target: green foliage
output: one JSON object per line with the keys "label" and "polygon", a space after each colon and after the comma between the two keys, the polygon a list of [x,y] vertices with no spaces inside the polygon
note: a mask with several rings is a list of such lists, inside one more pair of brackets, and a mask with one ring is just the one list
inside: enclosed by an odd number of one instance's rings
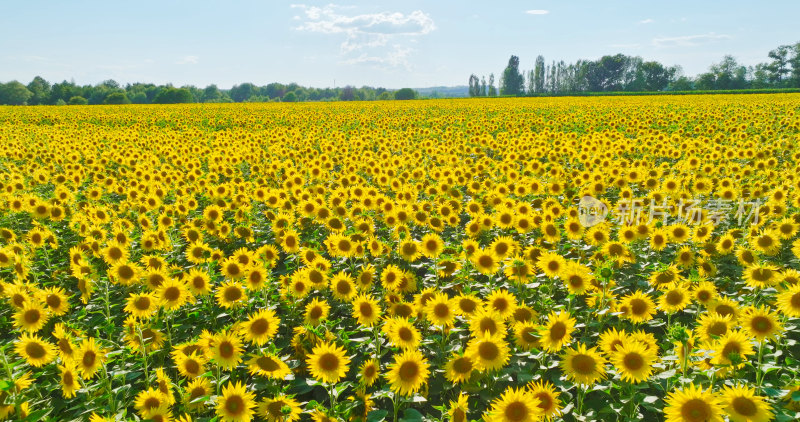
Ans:
{"label": "green foliage", "polygon": [[168,104],[189,103],[193,102],[193,97],[191,92],[186,88],[175,88],[169,87],[160,91],[153,101],[153,103],[160,104]]}
{"label": "green foliage", "polygon": [[507,95],[516,96],[524,94],[524,79],[519,69],[519,57],[512,55],[509,60],[508,64],[502,75],[500,91],[500,95]]}
{"label": "green foliage", "polygon": [[74,96],[69,99],[68,104],[71,105],[87,105],[89,101],[85,98],[81,96]]}
{"label": "green foliage", "polygon": [[129,104],[132,102],[128,98],[124,92],[115,92],[110,94],[105,98],[103,102],[104,104],[113,105]]}
{"label": "green foliage", "polygon": [[395,92],[394,95],[395,100],[409,100],[416,99],[417,97],[417,92],[410,88],[403,88]]}
{"label": "green foliage", "polygon": [[0,104],[17,105],[26,105],[33,95],[31,91],[27,89],[25,85],[17,81],[12,81],[5,84],[0,84]]}

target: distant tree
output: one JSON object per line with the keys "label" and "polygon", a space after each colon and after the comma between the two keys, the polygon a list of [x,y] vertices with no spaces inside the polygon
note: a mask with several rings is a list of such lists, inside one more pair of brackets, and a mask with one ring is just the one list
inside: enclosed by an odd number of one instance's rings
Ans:
{"label": "distant tree", "polygon": [[495,77],[493,73],[490,73],[488,84],[488,91],[487,95],[492,97],[497,96],[497,90],[494,84],[495,82]]}
{"label": "distant tree", "polygon": [[229,94],[231,98],[234,102],[243,102],[254,95],[258,95],[254,92],[256,87],[251,83],[244,83],[239,85],[234,85],[231,89]]}
{"label": "distant tree", "polygon": [[471,97],[475,97],[480,95],[480,84],[479,79],[475,74],[471,74],[469,80],[469,96]]}
{"label": "distant tree", "polygon": [[534,92],[539,93],[544,92],[545,86],[545,62],[543,56],[539,55],[536,59],[535,64],[534,71]]}
{"label": "distant tree", "polygon": [[71,105],[87,105],[89,101],[85,98],[81,96],[74,96],[69,99],[68,104]]}
{"label": "distant tree", "polygon": [[510,58],[502,76],[502,81],[500,89],[500,95],[513,95],[515,96],[520,95],[524,92],[524,79],[519,70],[519,57],[512,55]]}
{"label": "distant tree", "polygon": [[143,91],[134,91],[134,92],[128,95],[131,102],[131,103],[136,104],[147,104],[148,102],[146,93]]}
{"label": "distant tree", "polygon": [[403,88],[395,92],[394,95],[395,100],[411,100],[416,98],[417,96],[417,92],[410,88]]}
{"label": "distant tree", "polygon": [[386,91],[378,95],[377,100],[382,101],[392,100],[393,98],[392,94],[390,92]]}
{"label": "distant tree", "polygon": [[356,101],[360,100],[357,94],[355,87],[348,85],[341,89],[339,96],[339,101]]}
{"label": "distant tree", "polygon": [[764,63],[759,63],[750,69],[748,73],[752,74],[751,85],[752,88],[759,89],[769,88],[771,86],[772,74],[768,64]]}
{"label": "distant tree", "polygon": [[156,96],[152,102],[156,104],[166,104],[189,103],[193,102],[193,97],[189,89],[185,88],[180,88],[168,87],[161,90]]}
{"label": "distant tree", "polygon": [[800,88],[800,41],[792,46],[792,57],[789,61],[791,68],[789,86],[796,87]]}
{"label": "distant tree", "polygon": [[487,96],[487,83],[484,75],[481,77],[480,92],[479,96]]}
{"label": "distant tree", "polygon": [[781,45],[767,54],[769,58],[773,59],[771,63],[768,64],[768,68],[770,72],[770,78],[771,82],[778,86],[783,85],[785,81],[791,72],[790,63],[790,54],[792,50],[792,47],[788,45]]}
{"label": "distant tree", "polygon": [[28,105],[39,105],[46,104],[50,101],[51,88],[50,84],[46,80],[39,76],[37,76],[27,85],[27,89],[32,93],[32,97],[28,101]]}
{"label": "distant tree", "polygon": [[670,69],[664,67],[661,63],[653,61],[649,61],[641,64],[641,68],[644,78],[644,90],[651,91],[660,91],[666,88],[670,81]]}
{"label": "distant tree", "polygon": [[26,105],[33,96],[33,93],[23,84],[17,81],[11,81],[4,84],[0,84],[0,104],[13,105]]}
{"label": "distant tree", "polygon": [[131,102],[125,93],[126,92],[119,91],[108,94],[105,98],[103,103],[111,105],[130,104]]}
{"label": "distant tree", "polygon": [[283,96],[282,101],[283,102],[295,102],[298,100],[297,96],[294,91],[289,91]]}

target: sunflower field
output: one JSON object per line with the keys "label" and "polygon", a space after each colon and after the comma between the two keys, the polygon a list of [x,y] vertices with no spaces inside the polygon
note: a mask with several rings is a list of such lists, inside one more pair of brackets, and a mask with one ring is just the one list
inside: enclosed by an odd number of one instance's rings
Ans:
{"label": "sunflower field", "polygon": [[0,420],[51,421],[328,421],[485,422],[653,420],[674,422],[799,420],[800,408],[800,94],[755,95],[447,100],[401,102],[142,106],[0,107]]}

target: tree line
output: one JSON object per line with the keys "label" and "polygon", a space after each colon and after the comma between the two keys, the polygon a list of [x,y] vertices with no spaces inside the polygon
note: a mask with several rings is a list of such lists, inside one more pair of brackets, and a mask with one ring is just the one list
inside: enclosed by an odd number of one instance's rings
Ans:
{"label": "tree line", "polygon": [[192,103],[257,102],[338,101],[371,100],[402,100],[417,98],[417,92],[409,88],[394,90],[364,86],[360,88],[349,86],[334,88],[307,88],[294,83],[289,84],[273,83],[263,86],[246,83],[235,85],[230,89],[222,89],[213,84],[201,89],[194,86],[173,87],[172,85],[159,85],[140,83],[121,85],[113,80],[107,80],[95,85],[79,85],[72,81],[65,81],[51,84],[39,75],[26,85],[16,80],[0,84],[0,104],[9,105],[74,105],[97,104],[159,104]]}
{"label": "tree line", "polygon": [[[625,92],[758,89],[783,88],[800,88],[800,42],[793,45],[781,45],[767,54],[769,61],[752,66],[743,66],[731,55],[725,55],[720,62],[712,64],[708,71],[693,78],[684,75],[680,66],[666,66],[656,61],[645,61],[640,57],[620,54],[604,56],[597,60],[579,60],[574,63],[554,62],[546,64],[543,56],[537,56],[533,70],[519,71],[519,57],[512,55],[501,76],[499,87],[499,95],[509,96],[538,95],[589,92]],[[488,79],[471,74],[469,78],[469,96],[496,96],[498,91],[494,86],[494,74],[490,74]]]}

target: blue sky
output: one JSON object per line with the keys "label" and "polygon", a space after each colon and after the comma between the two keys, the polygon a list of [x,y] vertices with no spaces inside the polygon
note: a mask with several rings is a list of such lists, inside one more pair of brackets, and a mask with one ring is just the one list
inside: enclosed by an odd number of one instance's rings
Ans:
{"label": "blue sky", "polygon": [[704,71],[725,54],[732,54],[742,63],[751,65],[768,60],[767,52],[779,45],[800,42],[797,18],[800,14],[800,1],[763,2],[741,1],[503,1],[499,2],[427,1],[381,2],[358,0],[333,3],[296,0],[292,2],[200,0],[188,1],[27,1],[4,1],[0,18],[0,81],[19,80],[26,83],[38,74],[51,82],[73,79],[80,84],[94,84],[109,78],[124,84],[135,81],[203,86],[214,83],[225,89],[237,83],[295,82],[307,86],[324,87],[350,84],[392,88],[466,84],[470,74],[499,76],[512,53],[519,56],[522,70],[533,68],[536,55],[542,54],[548,63],[555,60],[595,59],[606,54],[623,53],[682,67],[689,77]]}

